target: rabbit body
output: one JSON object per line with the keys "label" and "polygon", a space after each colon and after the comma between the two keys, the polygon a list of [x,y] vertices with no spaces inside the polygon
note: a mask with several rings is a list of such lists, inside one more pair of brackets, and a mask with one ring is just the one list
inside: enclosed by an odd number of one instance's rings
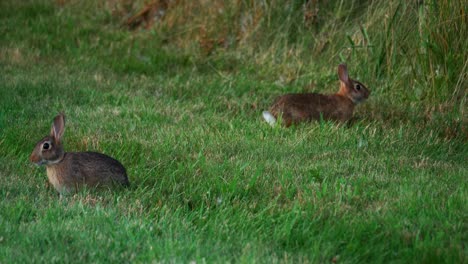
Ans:
{"label": "rabbit body", "polygon": [[334,94],[326,95],[315,93],[295,93],[283,95],[276,99],[268,111],[263,112],[263,117],[269,124],[273,125],[278,117],[281,116],[284,125],[288,127],[293,124],[315,120],[330,120],[342,122],[346,122],[352,118],[354,109],[357,104],[367,99],[371,92],[360,82],[349,78],[346,65],[340,64],[338,67],[338,73],[340,80],[340,88],[338,92]]}
{"label": "rabbit body", "polygon": [[277,98],[275,102],[269,110],[273,116],[277,117],[281,114],[283,120],[285,125],[288,126],[302,122],[322,119],[327,120],[346,121],[351,119],[355,104],[351,100],[343,96],[335,95],[326,95],[315,93],[308,93],[304,94],[287,94]]}
{"label": "rabbit body", "polygon": [[68,193],[72,191],[77,191],[81,186],[85,185],[88,187],[98,187],[111,186],[114,184],[120,184],[124,186],[129,186],[129,182],[127,176],[126,171],[122,164],[116,160],[104,154],[93,152],[68,152],[64,154],[62,161],[56,164],[51,164],[46,166],[47,174],[49,181],[59,193]]}
{"label": "rabbit body", "polygon": [[120,162],[104,154],[93,152],[64,152],[61,140],[64,128],[64,117],[61,113],[54,120],[50,135],[44,138],[37,143],[30,157],[31,162],[41,165],[46,165],[47,174],[49,181],[60,194],[67,194],[77,190],[83,186],[92,187],[111,187],[115,185],[129,186],[129,182],[125,168]]}

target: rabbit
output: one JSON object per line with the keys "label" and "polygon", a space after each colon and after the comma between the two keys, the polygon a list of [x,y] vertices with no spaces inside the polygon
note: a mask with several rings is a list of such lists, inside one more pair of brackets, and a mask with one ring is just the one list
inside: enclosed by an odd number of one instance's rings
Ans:
{"label": "rabbit", "polygon": [[76,192],[81,186],[94,187],[99,187],[119,185],[126,187],[130,185],[125,168],[120,162],[104,154],[93,152],[65,152],[61,140],[64,132],[65,120],[64,114],[60,113],[54,119],[50,133],[50,135],[43,138],[37,143],[30,157],[30,161],[38,165],[45,165],[49,182],[52,184],[61,197],[74,191]]}
{"label": "rabbit", "polygon": [[316,93],[288,94],[278,97],[268,111],[263,111],[263,117],[267,123],[273,126],[276,122],[280,114],[283,122],[286,127],[303,122],[322,119],[343,122],[349,121],[352,117],[354,108],[357,104],[366,100],[370,96],[370,91],[360,82],[349,78],[346,64],[340,64],[338,67],[338,74],[340,81],[340,89],[336,94],[326,95]]}

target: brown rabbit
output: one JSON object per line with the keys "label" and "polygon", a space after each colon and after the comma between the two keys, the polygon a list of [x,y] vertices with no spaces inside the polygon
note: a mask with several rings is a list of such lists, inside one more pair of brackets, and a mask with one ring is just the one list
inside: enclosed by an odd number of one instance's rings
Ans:
{"label": "brown rabbit", "polygon": [[354,108],[358,103],[362,102],[368,98],[370,91],[361,83],[355,80],[349,79],[347,68],[345,64],[338,65],[338,74],[340,81],[340,88],[337,93],[330,95],[326,95],[314,93],[294,94],[288,94],[278,97],[268,111],[263,111],[263,117],[270,125],[274,125],[279,115],[281,115],[284,125],[288,127],[293,124],[308,121],[324,119],[345,122],[352,118]]}
{"label": "brown rabbit", "polygon": [[124,167],[120,162],[104,154],[93,152],[64,152],[61,140],[64,132],[65,118],[64,114],[59,114],[54,119],[50,134],[37,143],[30,157],[31,162],[41,165],[46,165],[47,174],[49,181],[61,195],[67,194],[73,191],[77,191],[81,186],[85,185],[89,187],[107,186],[109,187],[115,184],[125,186],[129,186],[129,181]]}

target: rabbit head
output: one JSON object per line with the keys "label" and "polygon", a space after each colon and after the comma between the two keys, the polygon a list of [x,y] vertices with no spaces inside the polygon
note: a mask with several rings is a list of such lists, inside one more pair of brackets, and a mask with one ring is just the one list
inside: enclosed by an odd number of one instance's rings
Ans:
{"label": "rabbit head", "polygon": [[347,68],[345,64],[340,64],[338,67],[338,73],[340,81],[340,89],[338,94],[344,96],[348,98],[355,104],[365,101],[370,95],[370,91],[359,81],[353,80],[349,77]]}
{"label": "rabbit head", "polygon": [[39,165],[50,165],[55,164],[59,162],[63,159],[64,153],[63,147],[61,141],[62,136],[64,132],[65,118],[64,114],[60,113],[55,117],[51,128],[50,135],[45,137],[38,142],[37,143],[30,157],[30,161]]}

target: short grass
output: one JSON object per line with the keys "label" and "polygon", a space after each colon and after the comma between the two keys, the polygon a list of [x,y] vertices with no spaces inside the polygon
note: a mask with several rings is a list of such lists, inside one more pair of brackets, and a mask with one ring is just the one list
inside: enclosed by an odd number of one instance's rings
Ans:
{"label": "short grass", "polygon": [[[386,11],[373,1],[334,1],[322,8],[336,11],[337,17],[325,18],[317,26],[317,39],[300,38],[306,29],[291,31],[297,38],[278,36],[269,42],[268,20],[259,25],[263,43],[248,39],[234,47],[220,48],[207,54],[165,27],[131,32],[119,26],[120,21],[104,6],[83,1],[1,1],[0,9],[0,263],[49,262],[172,262],[176,263],[265,262],[335,262],[466,263],[468,150],[466,131],[466,74],[467,68],[466,39],[451,39],[453,53],[403,53],[405,40],[404,23],[379,32],[371,20]],[[29,163],[28,158],[36,141],[48,133],[53,118],[60,110],[67,114],[65,145],[71,151],[99,151],[115,157],[126,166],[132,185],[128,190],[106,191],[85,190],[61,200],[47,183],[45,170]],[[372,91],[370,100],[358,108],[355,122],[349,126],[325,122],[300,125],[292,128],[270,127],[261,121],[260,114],[277,95],[290,91],[312,91],[331,92],[337,88],[336,64],[348,59],[351,74],[367,84]],[[353,38],[335,32],[352,26],[377,41],[362,54],[359,48],[348,54],[339,51],[354,45]],[[394,16],[389,23],[402,22],[412,6],[403,1],[388,1]],[[438,43],[453,37],[447,28],[439,32],[432,42],[424,42],[423,48],[436,50]],[[361,24],[348,22],[362,19],[359,11],[364,5],[371,16]],[[452,19],[466,20],[466,6]],[[318,51],[322,41],[331,48],[322,54]],[[312,58],[302,56],[312,44]],[[466,24],[454,29],[466,34]],[[325,30],[336,34],[324,40]],[[285,19],[285,28],[296,23]],[[420,23],[420,34],[429,34]],[[405,88],[401,80],[412,81]],[[338,29],[329,28],[331,19]],[[428,5],[448,2],[428,1]],[[419,15],[426,9],[415,9]]]}

